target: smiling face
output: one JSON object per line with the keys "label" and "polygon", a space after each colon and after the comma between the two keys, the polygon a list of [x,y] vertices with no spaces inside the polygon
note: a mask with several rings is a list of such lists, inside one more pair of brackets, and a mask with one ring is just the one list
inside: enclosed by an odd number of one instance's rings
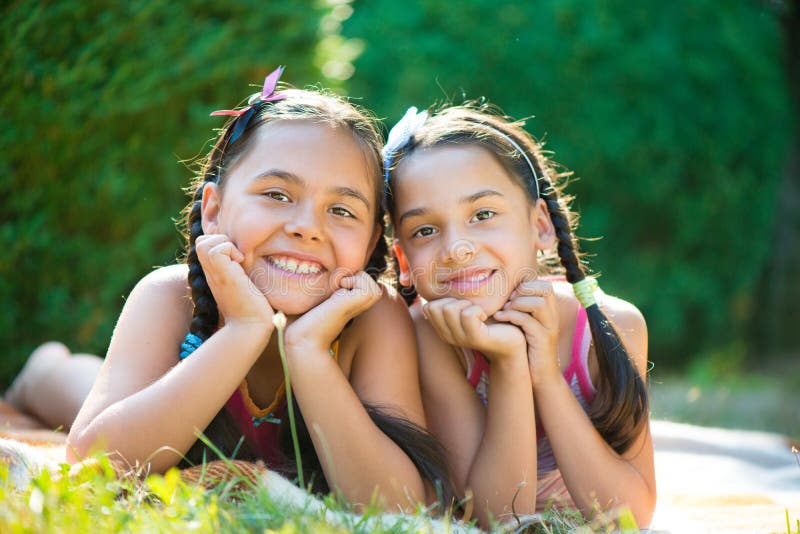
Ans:
{"label": "smiling face", "polygon": [[446,297],[465,299],[481,306],[488,316],[502,307],[515,287],[523,280],[534,278],[537,273],[536,250],[551,246],[553,239],[553,229],[543,201],[531,202],[527,194],[487,149],[474,145],[444,145],[416,151],[402,160],[395,172],[393,192],[395,201],[393,217],[397,242],[402,284],[412,283],[426,301]]}
{"label": "smiling face", "polygon": [[247,151],[226,173],[222,186],[204,196],[203,211],[203,229],[206,234],[225,233],[244,255],[243,268],[255,285],[268,299],[272,307],[289,315],[304,313],[329,297],[339,286],[341,278],[364,269],[377,239],[375,172],[370,167],[360,145],[348,130],[302,120],[270,122],[259,128]]}

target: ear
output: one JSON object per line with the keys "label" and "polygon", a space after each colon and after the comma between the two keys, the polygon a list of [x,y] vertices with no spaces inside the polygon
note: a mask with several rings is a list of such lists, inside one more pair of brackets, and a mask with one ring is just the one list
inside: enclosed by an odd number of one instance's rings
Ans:
{"label": "ear", "polygon": [[549,212],[546,202],[542,199],[537,199],[536,203],[530,207],[530,224],[536,241],[534,247],[538,250],[546,250],[551,248],[557,241],[554,225]]}
{"label": "ear", "polygon": [[393,243],[393,249],[395,257],[397,261],[400,272],[398,274],[398,280],[401,286],[408,287],[412,285],[411,274],[408,261],[396,238]]}
{"label": "ear", "polygon": [[219,216],[221,204],[221,200],[218,189],[218,184],[211,182],[204,185],[201,203],[201,224],[205,235],[219,233]]}

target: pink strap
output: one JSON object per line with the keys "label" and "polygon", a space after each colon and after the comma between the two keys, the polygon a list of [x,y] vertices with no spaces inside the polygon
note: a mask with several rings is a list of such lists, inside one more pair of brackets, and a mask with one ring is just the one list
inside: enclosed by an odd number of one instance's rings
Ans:
{"label": "pink strap", "polygon": [[590,405],[594,398],[596,389],[592,383],[588,370],[588,354],[591,343],[591,333],[588,327],[588,319],[586,311],[583,307],[579,307],[576,318],[575,330],[573,336],[573,344],[570,364],[564,372],[565,378],[570,382],[573,375],[577,377],[580,390],[583,397]]}
{"label": "pink strap", "polygon": [[483,373],[489,374],[490,370],[490,365],[485,357],[479,352],[474,350],[464,349],[463,348],[465,355],[469,357],[467,363],[468,368],[471,364],[471,370],[468,379],[469,383],[474,387],[477,387],[481,379]]}

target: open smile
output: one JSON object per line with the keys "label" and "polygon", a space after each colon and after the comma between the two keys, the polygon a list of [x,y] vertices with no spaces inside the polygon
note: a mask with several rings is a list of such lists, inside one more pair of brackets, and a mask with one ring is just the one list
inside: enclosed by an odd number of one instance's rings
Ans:
{"label": "open smile", "polygon": [[324,266],[319,262],[309,258],[303,258],[280,254],[272,255],[266,257],[268,265],[277,271],[294,276],[305,276],[310,277],[318,275],[326,270]]}

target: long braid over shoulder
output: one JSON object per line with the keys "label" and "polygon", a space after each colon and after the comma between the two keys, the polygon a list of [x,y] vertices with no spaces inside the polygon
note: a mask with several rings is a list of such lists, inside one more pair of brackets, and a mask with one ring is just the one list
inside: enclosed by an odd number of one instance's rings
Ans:
{"label": "long braid over shoulder", "polygon": [[[568,282],[574,284],[586,278],[575,236],[577,217],[569,209],[572,198],[563,193],[564,181],[571,173],[556,171],[554,163],[545,156],[541,147],[523,128],[524,122],[510,120],[488,104],[480,101],[458,106],[446,107],[431,116],[415,130],[412,139],[394,154],[394,168],[414,150],[438,146],[468,144],[480,146],[488,150],[527,193],[530,201],[542,198],[545,202],[556,232],[557,242],[556,250],[540,254],[539,260],[541,272],[549,274],[564,274]],[[594,425],[607,443],[620,454],[628,450],[647,422],[648,397],[645,385],[614,326],[597,304],[588,307],[586,311],[600,371],[596,395],[589,414]],[[390,169],[386,198],[387,212],[394,214],[392,188],[395,178],[394,169]],[[413,287],[402,287],[401,292],[409,303],[417,296]]]}

